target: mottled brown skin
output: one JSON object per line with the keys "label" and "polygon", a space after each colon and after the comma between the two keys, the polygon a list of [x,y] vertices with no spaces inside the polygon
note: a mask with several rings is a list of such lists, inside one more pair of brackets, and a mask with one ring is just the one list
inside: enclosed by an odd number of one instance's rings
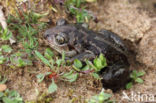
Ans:
{"label": "mottled brown skin", "polygon": [[45,38],[48,42],[51,48],[55,49],[55,50],[61,54],[64,51],[69,60],[72,61],[75,59],[83,60],[87,58],[87,59],[92,60],[101,53],[102,53],[106,56],[108,66],[101,71],[100,72],[101,76],[103,77],[102,81],[103,85],[105,88],[109,88],[115,91],[124,86],[127,81],[129,78],[129,64],[126,56],[127,54],[127,49],[124,45],[123,41],[116,34],[106,30],[103,30],[99,32],[95,32],[84,27],[80,24],[67,24],[65,20],[61,19],[57,22],[57,26],[53,28],[46,30],[44,36]]}

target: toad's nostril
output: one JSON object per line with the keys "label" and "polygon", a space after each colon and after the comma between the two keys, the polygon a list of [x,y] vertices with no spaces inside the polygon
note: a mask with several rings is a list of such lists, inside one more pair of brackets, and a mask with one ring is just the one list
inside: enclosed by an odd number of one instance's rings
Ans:
{"label": "toad's nostril", "polygon": [[49,36],[50,38],[50,34],[44,34],[44,38],[47,39]]}

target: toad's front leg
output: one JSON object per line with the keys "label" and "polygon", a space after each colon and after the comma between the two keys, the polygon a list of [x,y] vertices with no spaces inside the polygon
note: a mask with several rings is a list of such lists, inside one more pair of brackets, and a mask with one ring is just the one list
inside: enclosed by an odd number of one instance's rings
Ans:
{"label": "toad's front leg", "polygon": [[92,60],[97,56],[92,52],[90,51],[86,51],[81,53],[77,55],[76,55],[73,57],[69,59],[67,59],[71,62],[72,62],[76,59],[80,60],[81,61],[85,61],[85,59]]}

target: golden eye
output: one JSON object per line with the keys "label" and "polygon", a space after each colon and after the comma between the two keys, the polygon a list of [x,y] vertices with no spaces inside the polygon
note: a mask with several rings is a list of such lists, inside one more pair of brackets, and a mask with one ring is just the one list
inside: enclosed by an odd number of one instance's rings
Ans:
{"label": "golden eye", "polygon": [[57,37],[56,35],[56,40],[59,44],[63,44],[65,41],[64,37],[58,35]]}

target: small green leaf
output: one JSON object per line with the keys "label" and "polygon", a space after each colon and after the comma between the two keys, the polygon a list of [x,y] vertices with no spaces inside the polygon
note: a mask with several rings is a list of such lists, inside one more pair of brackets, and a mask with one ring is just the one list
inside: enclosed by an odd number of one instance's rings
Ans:
{"label": "small green leaf", "polygon": [[52,58],[54,55],[50,48],[47,48],[45,51],[44,55],[48,60],[52,59]]}
{"label": "small green leaf", "polygon": [[103,54],[100,54],[98,58],[96,57],[93,61],[93,63],[96,68],[95,70],[97,71],[95,72],[102,71],[100,70],[107,66],[106,59]]}
{"label": "small green leaf", "polygon": [[48,12],[46,12],[43,14],[37,13],[35,12],[31,12],[31,14],[34,18],[38,19],[47,15],[48,15]]}
{"label": "small green leaf", "polygon": [[132,73],[134,76],[137,76],[137,71],[135,70],[133,70]]}
{"label": "small green leaf", "polygon": [[56,61],[57,67],[60,67],[62,63],[62,59],[57,59]]}
{"label": "small green leaf", "polygon": [[82,62],[80,60],[76,59],[74,61],[74,65],[76,68],[81,69],[82,67]]}
{"label": "small green leaf", "polygon": [[22,103],[22,101],[23,101],[18,92],[14,91],[16,90],[9,91],[9,89],[6,89],[4,93],[2,92],[0,92],[0,97],[2,102],[5,103]]}
{"label": "small green leaf", "polygon": [[35,77],[37,77],[39,83],[42,82],[45,77],[45,74],[39,74]]}
{"label": "small green leaf", "polygon": [[142,83],[143,83],[143,80],[141,78],[137,78],[135,81],[135,82]]}
{"label": "small green leaf", "polygon": [[10,90],[12,91],[9,91],[9,96],[12,97],[16,97],[20,96],[18,92],[14,90]]}
{"label": "small green leaf", "polygon": [[50,72],[48,72],[44,74],[39,74],[36,76],[38,80],[39,83],[43,81],[45,77],[46,76],[52,73]]}
{"label": "small green leaf", "polygon": [[89,67],[89,68],[93,68],[94,70],[98,69],[92,64],[92,62],[88,60],[85,61],[86,63]]}
{"label": "small green leaf", "polygon": [[12,37],[12,32],[10,32],[7,28],[4,30],[0,31],[0,33],[3,35],[0,35],[1,39],[4,40],[10,40],[8,39]]}
{"label": "small green leaf", "polygon": [[35,51],[36,56],[40,59],[41,59],[42,62],[46,65],[50,67],[51,67],[51,70],[53,68],[49,61],[39,52],[37,51]]}
{"label": "small green leaf", "polygon": [[105,61],[105,58],[103,54],[101,53],[99,56],[99,57],[101,61]]}
{"label": "small green leaf", "polygon": [[92,73],[92,76],[97,79],[101,79],[99,75],[96,73]]}
{"label": "small green leaf", "polygon": [[4,103],[16,103],[14,102],[13,101],[13,100],[7,97],[3,97],[2,99]]}
{"label": "small green leaf", "polygon": [[2,81],[0,77],[1,82],[0,80],[0,84],[5,84],[7,80],[7,78],[3,78]]}
{"label": "small green leaf", "polygon": [[77,72],[82,71],[80,69],[73,65],[74,66],[72,66],[74,70],[79,71]]}
{"label": "small green leaf", "polygon": [[90,65],[87,65],[85,66],[80,70],[85,71],[86,71],[90,69],[89,66]]}
{"label": "small green leaf", "polygon": [[131,78],[135,80],[137,77],[137,71],[135,70],[134,69],[130,75],[130,79]]}
{"label": "small green leaf", "polygon": [[12,49],[9,45],[2,45],[1,47],[3,51],[7,53],[11,53]]}
{"label": "small green leaf", "polygon": [[95,58],[93,62],[96,68],[96,72],[100,71],[103,67],[102,62],[99,58]]}
{"label": "small green leaf", "polygon": [[45,75],[46,76],[51,74],[53,72],[46,72]]}
{"label": "small green leaf", "polygon": [[21,67],[25,66],[26,65],[24,61],[23,62],[22,58],[19,58],[18,60],[18,64],[16,64],[16,66]]}
{"label": "small green leaf", "polygon": [[73,73],[72,69],[70,72],[64,74],[62,77],[66,79],[66,81],[72,82],[76,81],[76,80],[78,77],[78,73]]}
{"label": "small green leaf", "polygon": [[142,71],[137,73],[137,77],[143,76],[145,73],[146,72]]}
{"label": "small green leaf", "polygon": [[62,63],[66,62],[65,61],[65,52],[63,50],[62,57]]}
{"label": "small green leaf", "polygon": [[146,73],[144,71],[140,72],[138,72],[135,70],[134,69],[130,75],[130,79],[131,77],[135,82],[139,83],[143,83],[143,80],[141,78],[137,78],[142,76]]}
{"label": "small green leaf", "polygon": [[3,64],[6,59],[4,56],[0,56],[0,64]]}
{"label": "small green leaf", "polygon": [[99,57],[102,62],[103,68],[107,66],[106,58],[105,58],[103,54],[100,54]]}
{"label": "small green leaf", "polygon": [[130,82],[126,84],[126,89],[128,89],[132,88],[133,84],[134,83]]}
{"label": "small green leaf", "polygon": [[0,92],[0,98],[3,97],[4,93],[2,92]]}
{"label": "small green leaf", "polygon": [[105,94],[103,89],[100,93],[100,94],[94,96],[90,99],[88,103],[106,103],[104,102],[108,103],[107,102],[110,98],[112,95],[107,93],[106,92]]}
{"label": "small green leaf", "polygon": [[106,100],[108,100],[111,96],[112,95],[107,93],[101,92],[99,95],[99,101],[102,103]]}
{"label": "small green leaf", "polygon": [[52,82],[49,87],[48,90],[49,93],[53,93],[53,92],[57,91],[57,85],[56,85],[54,80],[52,78]]}

